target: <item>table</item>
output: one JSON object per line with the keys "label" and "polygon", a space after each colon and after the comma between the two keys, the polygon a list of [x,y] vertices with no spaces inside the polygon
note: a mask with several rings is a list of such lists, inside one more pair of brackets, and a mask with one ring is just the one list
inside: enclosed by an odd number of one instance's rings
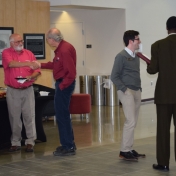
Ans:
{"label": "table", "polygon": [[0,98],[0,148],[1,148],[10,142],[11,133],[11,129],[9,120],[8,116],[8,112],[6,100],[5,98]]}

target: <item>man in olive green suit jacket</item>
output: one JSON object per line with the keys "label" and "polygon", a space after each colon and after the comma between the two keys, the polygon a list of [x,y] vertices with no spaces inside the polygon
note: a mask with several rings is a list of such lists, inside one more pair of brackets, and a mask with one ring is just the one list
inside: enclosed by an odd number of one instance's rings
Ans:
{"label": "man in olive green suit jacket", "polygon": [[[172,115],[176,124],[176,17],[172,16],[167,20],[166,25],[169,36],[164,39],[158,41],[154,43],[151,47],[151,62],[147,68],[147,73],[152,74],[158,73],[158,77],[155,90],[155,101],[157,112],[157,160],[158,164],[153,164],[153,168],[158,170],[169,171],[170,148],[170,128]],[[176,157],[176,145],[175,147],[175,159]],[[175,145],[176,143],[176,135],[175,137]]]}

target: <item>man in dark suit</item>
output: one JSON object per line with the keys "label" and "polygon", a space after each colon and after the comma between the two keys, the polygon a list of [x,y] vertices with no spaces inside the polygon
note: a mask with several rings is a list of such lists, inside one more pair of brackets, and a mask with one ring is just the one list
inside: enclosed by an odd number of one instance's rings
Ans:
{"label": "man in dark suit", "polygon": [[[152,74],[158,73],[158,77],[155,90],[155,101],[157,113],[157,152],[156,152],[158,164],[153,164],[153,168],[157,170],[169,171],[170,148],[170,131],[171,119],[173,115],[174,124],[175,126],[176,120],[176,64],[176,17],[172,16],[167,20],[166,25],[168,32],[168,37],[167,37],[152,44],[151,49],[151,62],[147,68],[147,73]],[[175,147],[175,159],[176,157],[176,145]],[[175,145],[176,143],[176,133],[175,135]]]}

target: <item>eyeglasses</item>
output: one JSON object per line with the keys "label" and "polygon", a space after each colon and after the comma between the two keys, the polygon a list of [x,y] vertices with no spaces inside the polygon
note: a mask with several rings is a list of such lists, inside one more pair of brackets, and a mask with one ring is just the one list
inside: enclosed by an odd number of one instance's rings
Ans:
{"label": "eyeglasses", "polygon": [[16,44],[24,43],[24,40],[21,40],[17,41],[11,41]]}
{"label": "eyeglasses", "polygon": [[133,40],[138,40],[139,42],[140,38],[138,38]]}

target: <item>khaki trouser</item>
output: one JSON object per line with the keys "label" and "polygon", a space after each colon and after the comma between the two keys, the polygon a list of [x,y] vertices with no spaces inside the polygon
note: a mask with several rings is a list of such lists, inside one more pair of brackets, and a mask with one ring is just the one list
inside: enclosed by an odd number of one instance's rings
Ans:
{"label": "khaki trouser", "polygon": [[138,118],[140,105],[141,103],[141,92],[140,90],[136,91],[129,89],[128,88],[124,94],[121,90],[118,90],[118,96],[122,104],[123,109],[125,116],[125,121],[123,129],[122,141],[121,146],[121,151],[123,152],[127,152],[132,150],[134,138],[134,129],[136,126]]}
{"label": "khaki trouser", "polygon": [[35,103],[33,87],[31,85],[31,87],[24,89],[16,89],[9,87],[7,89],[6,99],[7,101],[9,116],[10,123],[12,132],[11,141],[12,146],[21,146],[21,136],[22,126],[21,115],[22,113],[23,122],[25,127],[27,139],[26,138],[25,145],[30,144],[34,145],[34,141],[36,138],[35,118]]}

